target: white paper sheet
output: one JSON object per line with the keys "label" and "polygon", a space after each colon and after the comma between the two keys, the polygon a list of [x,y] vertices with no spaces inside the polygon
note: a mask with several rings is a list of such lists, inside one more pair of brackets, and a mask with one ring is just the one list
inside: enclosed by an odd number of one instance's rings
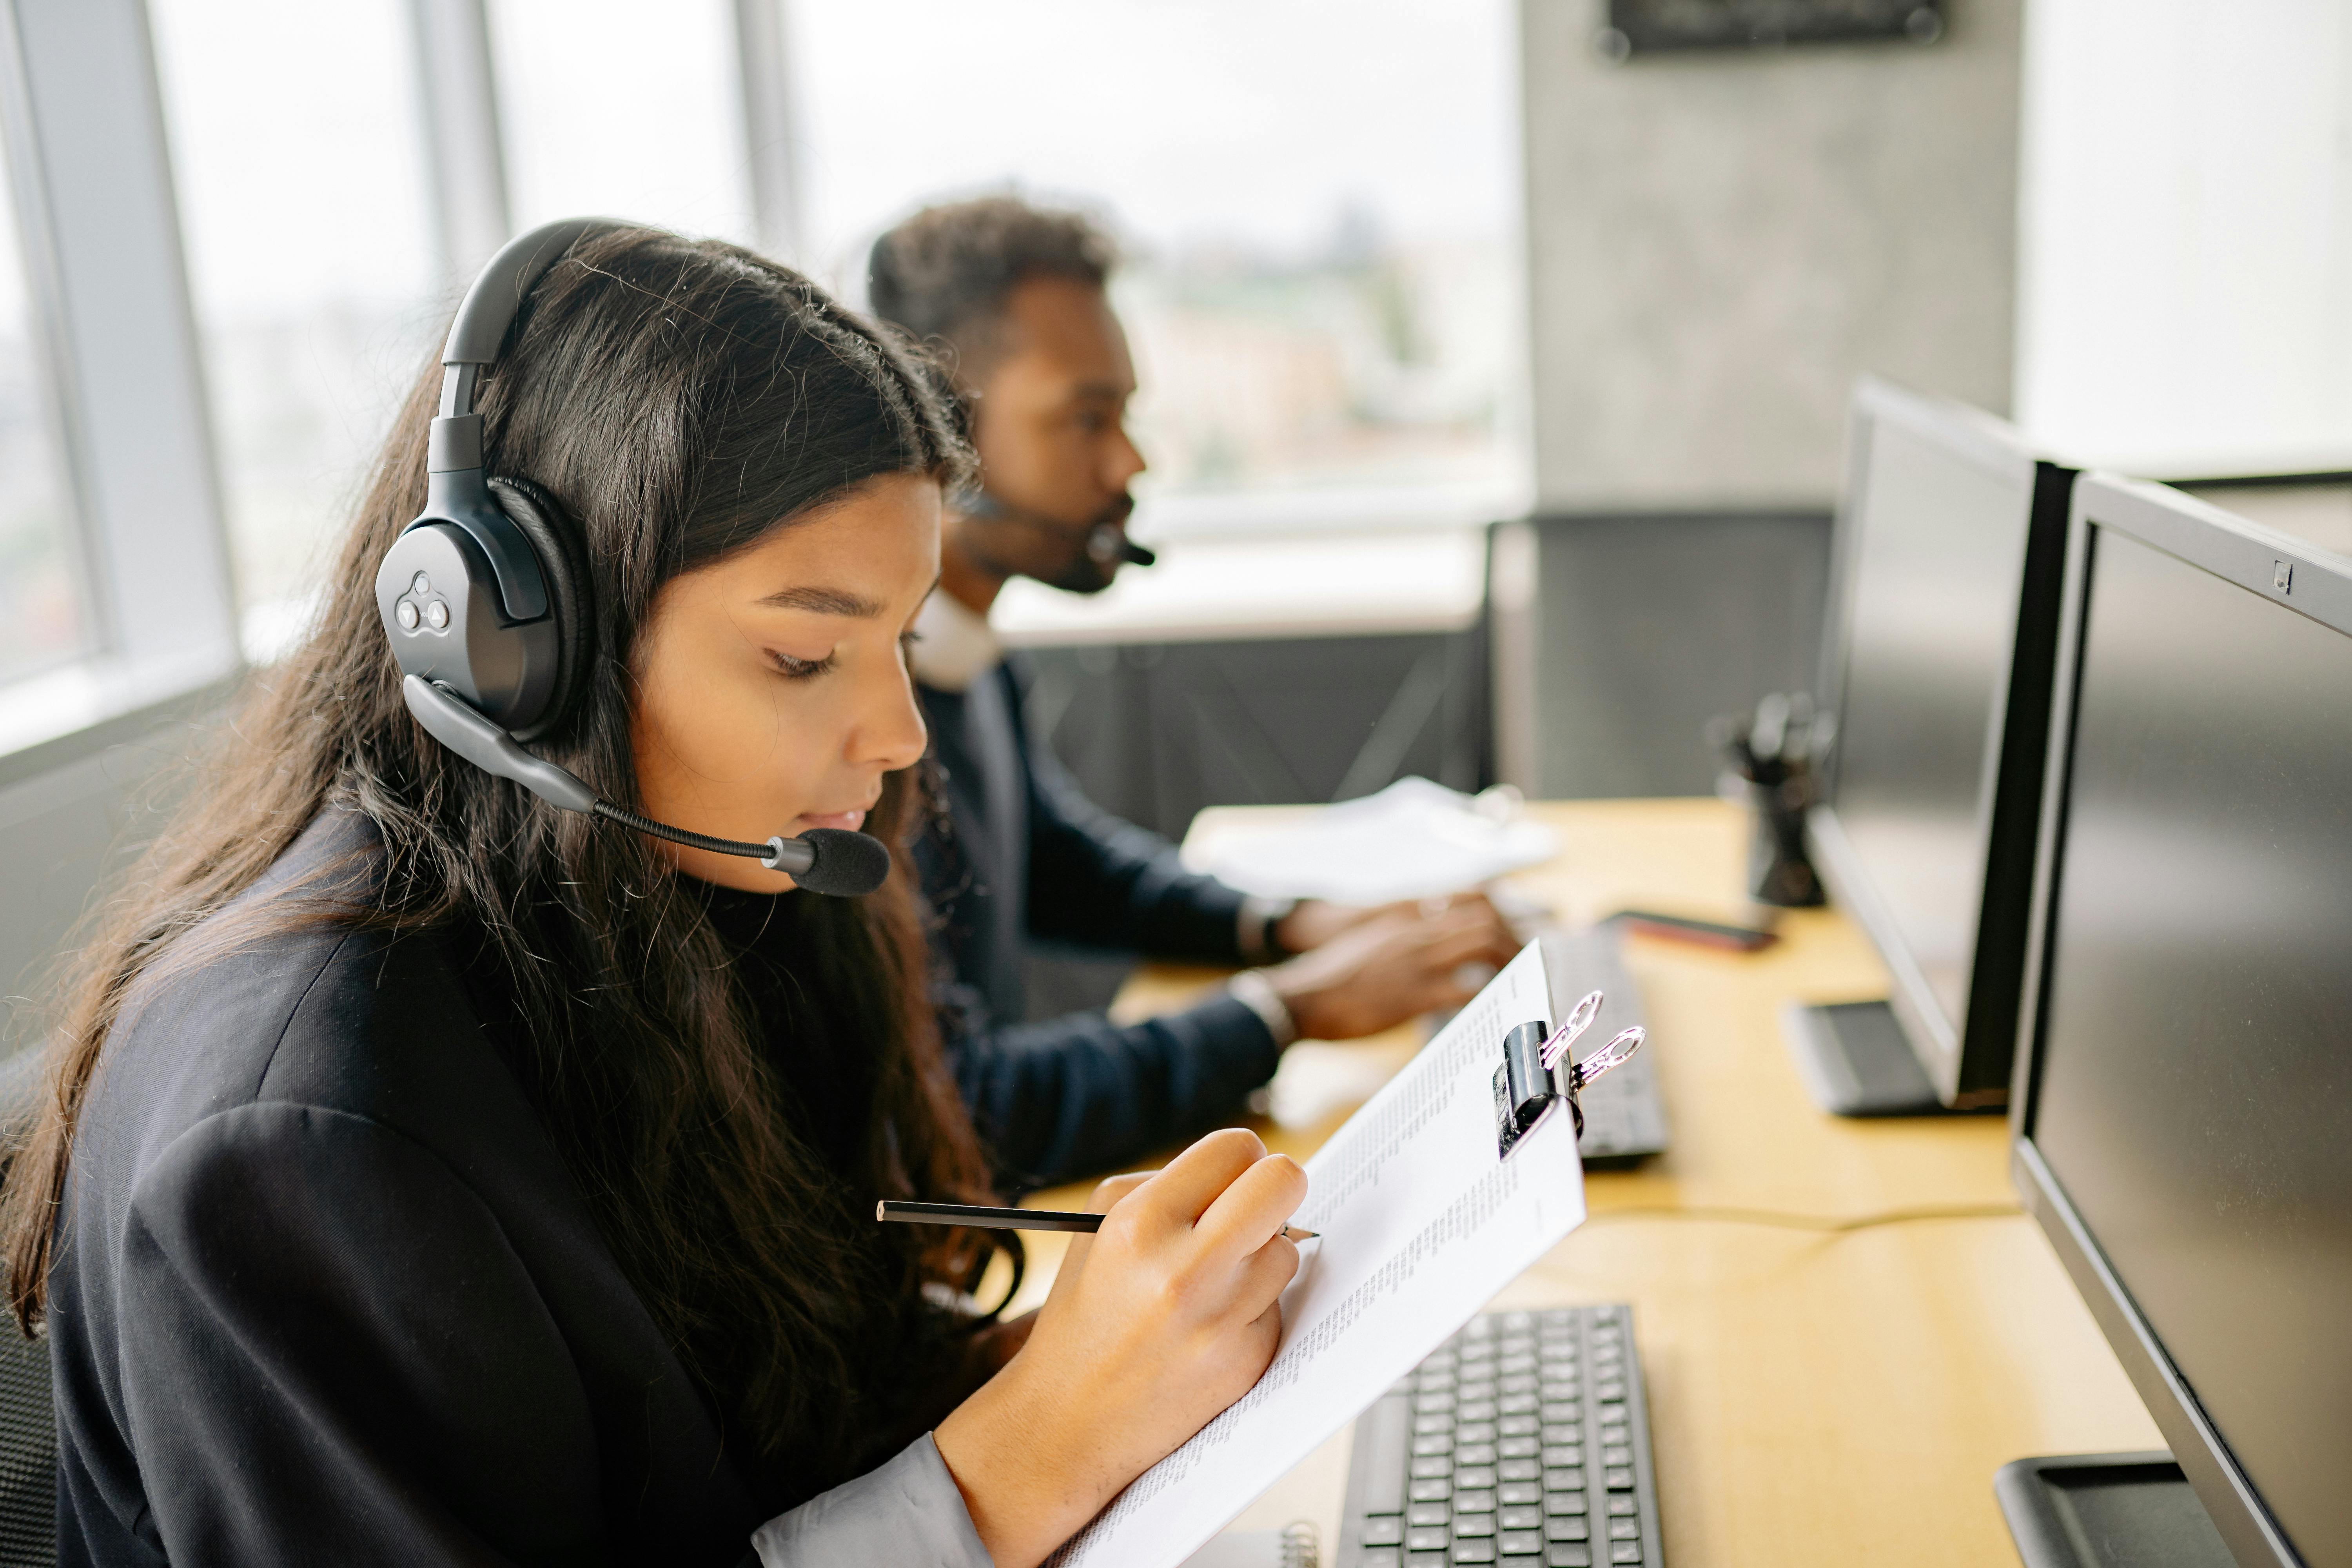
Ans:
{"label": "white paper sheet", "polygon": [[1135,1481],[1052,1561],[1062,1568],[1173,1568],[1339,1427],[1360,1413],[1585,1217],[1581,1173],[1572,1126],[1563,1110],[1525,1138],[1507,1162],[1497,1155],[1492,1082],[1505,1033],[1518,1023],[1552,1017],[1541,952],[1531,943],[1396,1078],[1345,1123],[1307,1164],[1310,1194],[1292,1223],[1322,1234],[1304,1247],[1301,1273],[1285,1294],[1283,1343],[1260,1383],[1184,1446]]}
{"label": "white paper sheet", "polygon": [[1227,826],[1201,848],[1187,847],[1185,863],[1243,890],[1267,898],[1317,898],[1365,905],[1454,893],[1554,858],[1559,852],[1557,834],[1540,823],[1487,816],[1467,796],[1423,778],[1407,777],[1371,795],[1321,808],[1302,821]]}

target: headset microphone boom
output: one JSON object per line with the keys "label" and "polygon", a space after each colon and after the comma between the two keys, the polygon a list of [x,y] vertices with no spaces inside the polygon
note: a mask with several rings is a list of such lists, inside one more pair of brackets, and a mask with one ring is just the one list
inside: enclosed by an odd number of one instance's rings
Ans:
{"label": "headset microphone boom", "polygon": [[592,587],[583,541],[553,497],[526,479],[484,475],[482,419],[472,407],[479,377],[498,354],[532,285],[601,219],[571,219],[543,226],[511,241],[491,258],[461,302],[445,351],[442,402],[429,432],[426,506],[389,547],[374,585],[380,616],[403,675],[403,700],[422,726],[455,754],[564,810],[590,815],[684,847],[756,859],[816,893],[856,897],[878,889],[890,871],[889,851],[870,835],[822,828],[758,843],[709,837],[657,822],[607,801],[572,773],[524,750],[523,743],[550,734],[564,717],[593,658]]}

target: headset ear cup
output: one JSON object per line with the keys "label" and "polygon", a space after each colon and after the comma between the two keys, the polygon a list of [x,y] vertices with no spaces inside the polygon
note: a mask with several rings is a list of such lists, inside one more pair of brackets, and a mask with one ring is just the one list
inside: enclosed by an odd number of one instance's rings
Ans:
{"label": "headset ear cup", "polygon": [[555,680],[542,711],[529,722],[513,726],[515,737],[525,743],[548,736],[562,723],[584,683],[595,651],[594,607],[585,544],[578,527],[549,492],[528,479],[500,477],[487,481],[503,510],[530,541],[547,584],[558,652]]}

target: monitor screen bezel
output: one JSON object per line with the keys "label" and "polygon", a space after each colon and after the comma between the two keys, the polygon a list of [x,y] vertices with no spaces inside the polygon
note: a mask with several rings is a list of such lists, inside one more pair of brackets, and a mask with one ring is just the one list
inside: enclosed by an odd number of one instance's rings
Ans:
{"label": "monitor screen bezel", "polygon": [[[2021,549],[2030,547],[2039,470],[2034,454],[2013,426],[1965,405],[1923,395],[1866,376],[1856,384],[1851,415],[1844,483],[1834,534],[1829,614],[1816,691],[1825,710],[1843,718],[1859,549],[1868,521],[1863,515],[1873,437],[1882,426],[1895,426],[2017,487],[2021,499]],[[1808,814],[1809,843],[1831,898],[1862,926],[1891,973],[1890,1005],[1945,1104],[1958,1100],[1967,1021],[1949,1018],[1846,833],[1838,812],[1838,747],[1833,743],[1821,763],[1818,802]],[[1981,864],[1990,864],[1993,820],[2015,668],[2012,658],[1990,700],[1973,831]],[[1972,955],[1980,945],[1985,911],[1980,880],[1977,906],[1969,912],[1968,942]],[[2021,588],[2011,606],[2007,637],[2013,654],[2023,599]]]}
{"label": "monitor screen bezel", "polygon": [[[2042,982],[2065,821],[2080,657],[2098,535],[2119,532],[2337,631],[2352,637],[2352,563],[2162,486],[2089,473],[2075,483],[2067,537],[2057,669],[2032,893],[2010,1113],[2012,1178],[2026,1208],[2045,1234],[2223,1538],[2242,1563],[2294,1566],[2300,1562],[2085,1226],[2033,1141],[2041,1038],[2047,1014]],[[2294,571],[2290,592],[2277,590],[2277,568],[2284,563]]]}

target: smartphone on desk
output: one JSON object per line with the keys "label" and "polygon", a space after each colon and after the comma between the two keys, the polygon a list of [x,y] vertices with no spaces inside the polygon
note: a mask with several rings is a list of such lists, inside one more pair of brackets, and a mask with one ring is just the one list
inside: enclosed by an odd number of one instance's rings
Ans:
{"label": "smartphone on desk", "polygon": [[1653,910],[1628,909],[1618,911],[1608,919],[1643,935],[1684,942],[1724,951],[1752,952],[1769,946],[1779,940],[1776,932],[1767,929],[1715,922]]}

